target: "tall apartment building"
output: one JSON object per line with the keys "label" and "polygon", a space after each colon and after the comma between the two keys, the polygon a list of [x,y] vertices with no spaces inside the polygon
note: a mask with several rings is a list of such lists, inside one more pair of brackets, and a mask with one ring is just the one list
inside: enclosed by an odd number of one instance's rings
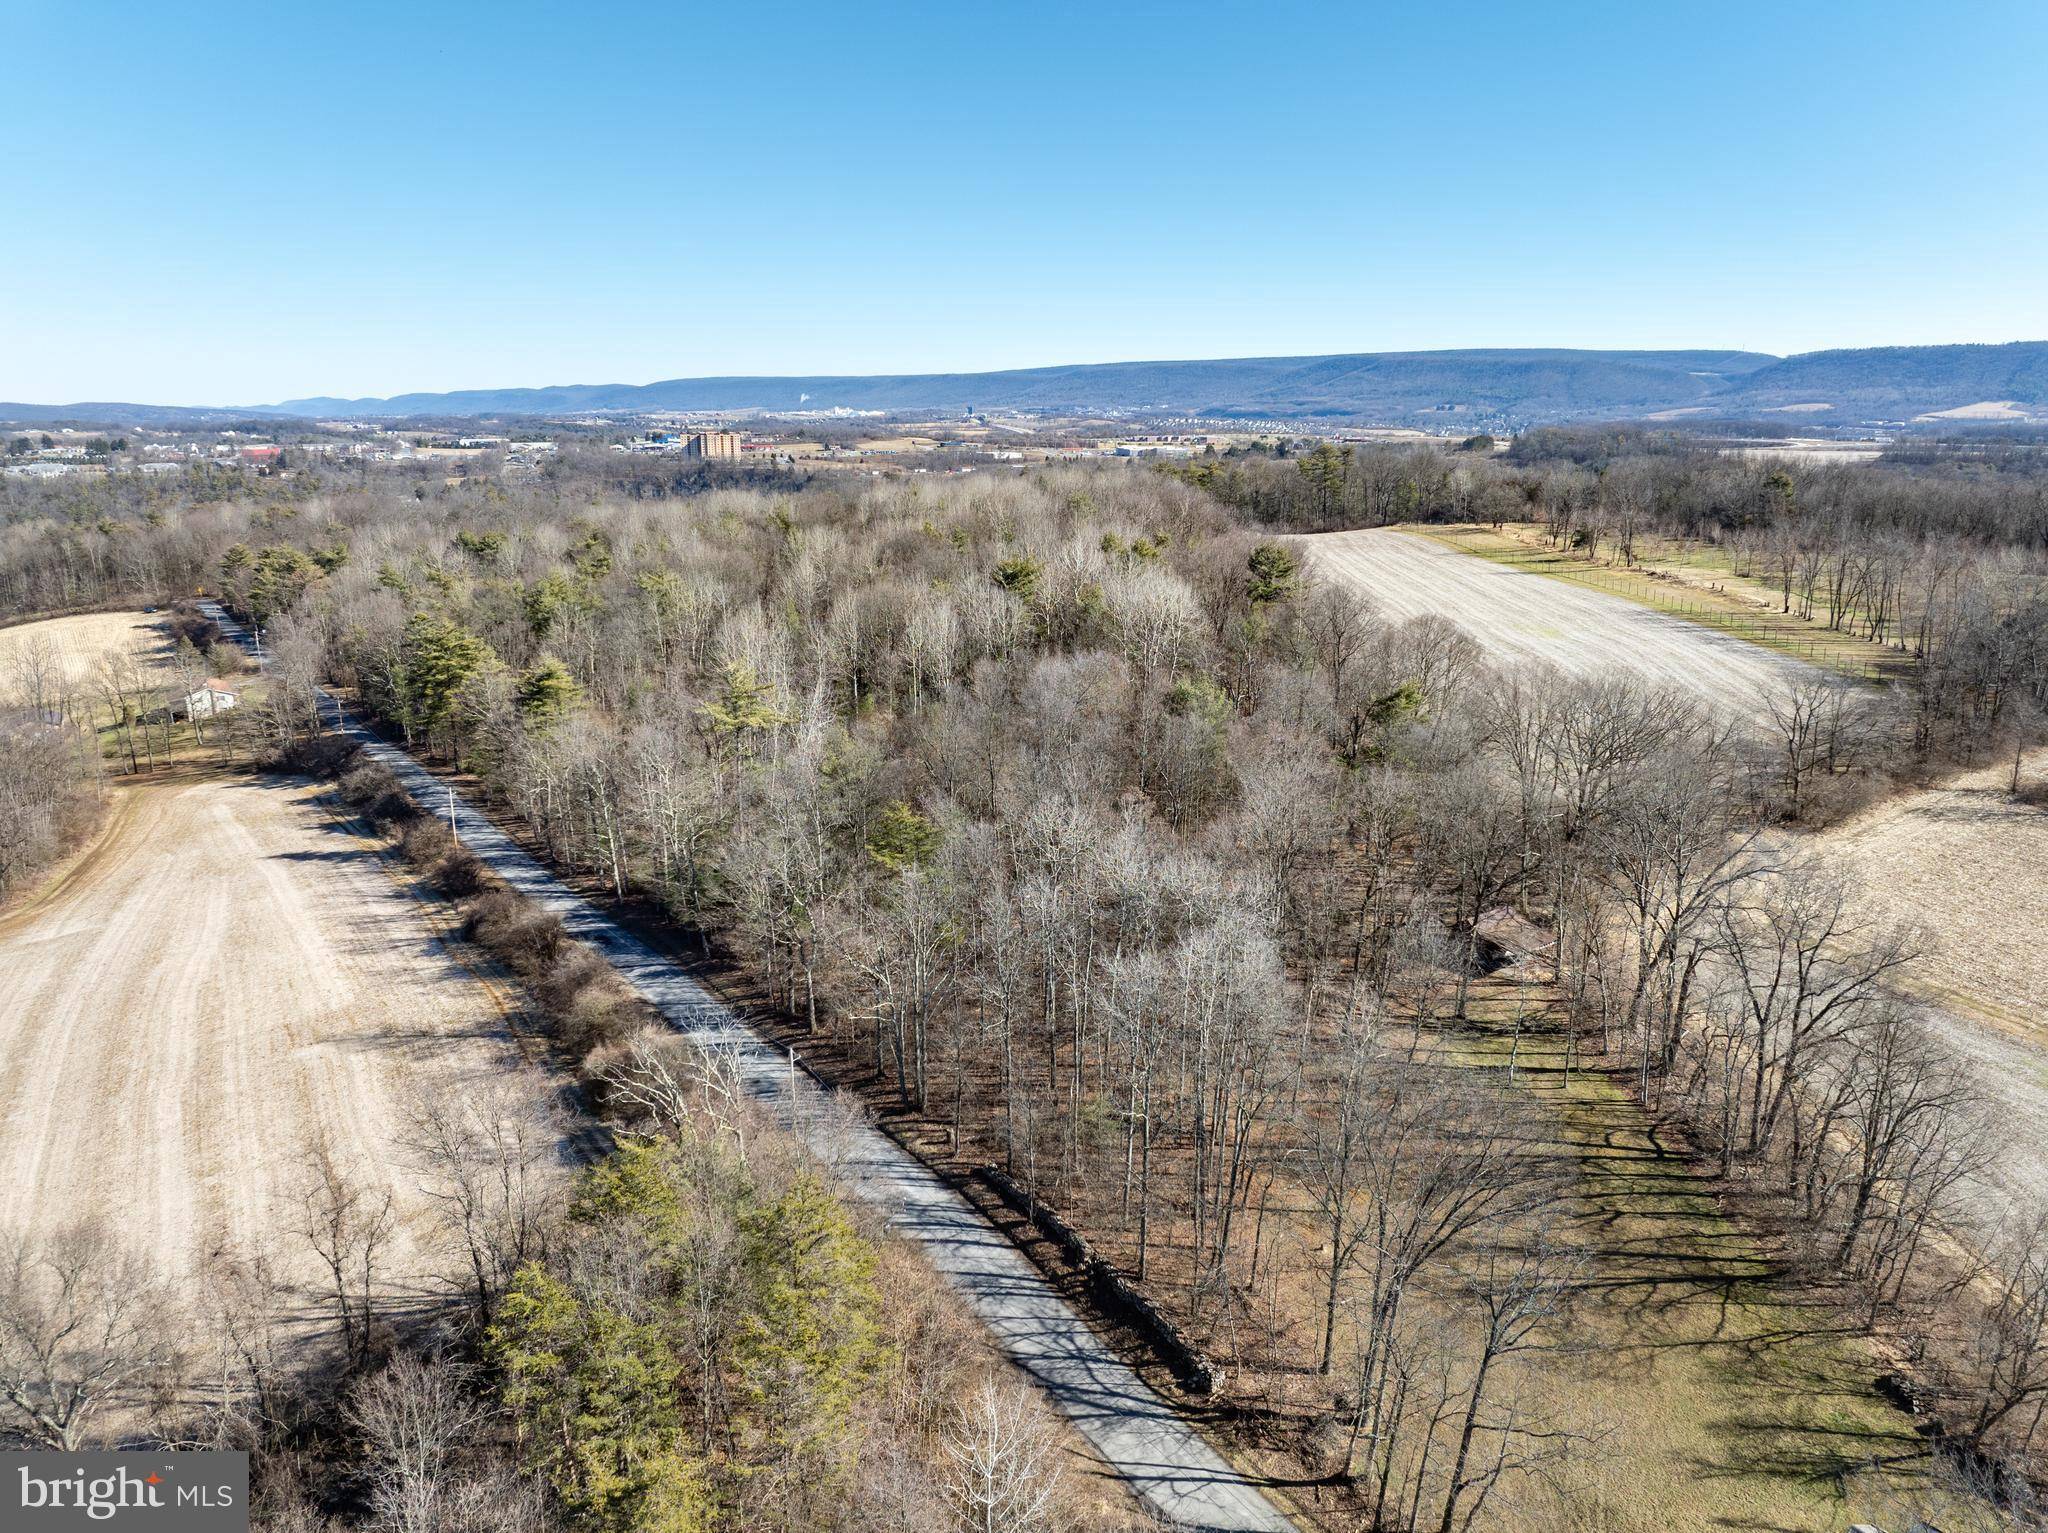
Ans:
{"label": "tall apartment building", "polygon": [[707,431],[693,434],[685,444],[685,455],[692,458],[737,459],[741,454],[739,434],[728,431]]}

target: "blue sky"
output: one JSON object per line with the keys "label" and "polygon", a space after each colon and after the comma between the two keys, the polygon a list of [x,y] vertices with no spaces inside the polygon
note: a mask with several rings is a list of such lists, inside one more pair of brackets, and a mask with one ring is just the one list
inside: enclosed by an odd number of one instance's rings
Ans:
{"label": "blue sky", "polygon": [[616,381],[718,373],[964,370],[1064,362],[1493,345],[1817,347],[2048,336],[2048,3],[1830,3],[1098,4],[348,5],[1,0],[0,399],[253,403],[297,395]]}

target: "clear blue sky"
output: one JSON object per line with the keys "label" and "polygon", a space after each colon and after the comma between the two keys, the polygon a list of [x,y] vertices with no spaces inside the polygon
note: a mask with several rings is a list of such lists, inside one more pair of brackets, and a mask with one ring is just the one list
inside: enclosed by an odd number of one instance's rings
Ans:
{"label": "clear blue sky", "polygon": [[2048,3],[2038,0],[1383,4],[786,4],[774,6],[1,1],[0,399],[250,403],[308,394],[623,381],[718,373],[961,370],[1078,361],[1496,345],[1814,347],[2048,337]]}

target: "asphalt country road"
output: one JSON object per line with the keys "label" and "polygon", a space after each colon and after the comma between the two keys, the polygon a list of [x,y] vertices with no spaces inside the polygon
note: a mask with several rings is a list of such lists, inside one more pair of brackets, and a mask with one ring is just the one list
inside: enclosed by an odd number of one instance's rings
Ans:
{"label": "asphalt country road", "polygon": [[[1011,1242],[922,1163],[843,1105],[677,967],[559,881],[480,811],[404,753],[351,720],[330,696],[345,733],[391,770],[424,808],[453,815],[462,843],[515,890],[559,917],[570,935],[603,956],[627,982],[693,1043],[727,1057],[750,1091],[792,1127],[948,1279],[1014,1363],[1035,1381],[1151,1511],[1177,1527],[1229,1533],[1292,1533],[1292,1524],[1099,1338]],[[215,603],[200,608],[229,637],[263,661],[246,630]]]}

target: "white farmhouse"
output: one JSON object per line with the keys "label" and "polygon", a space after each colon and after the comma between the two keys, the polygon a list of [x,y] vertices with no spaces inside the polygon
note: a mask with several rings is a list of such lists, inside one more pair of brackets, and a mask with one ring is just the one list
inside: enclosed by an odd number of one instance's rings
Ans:
{"label": "white farmhouse", "polygon": [[230,710],[238,704],[241,687],[237,681],[209,677],[198,687],[172,703],[171,712],[174,718],[205,718]]}

